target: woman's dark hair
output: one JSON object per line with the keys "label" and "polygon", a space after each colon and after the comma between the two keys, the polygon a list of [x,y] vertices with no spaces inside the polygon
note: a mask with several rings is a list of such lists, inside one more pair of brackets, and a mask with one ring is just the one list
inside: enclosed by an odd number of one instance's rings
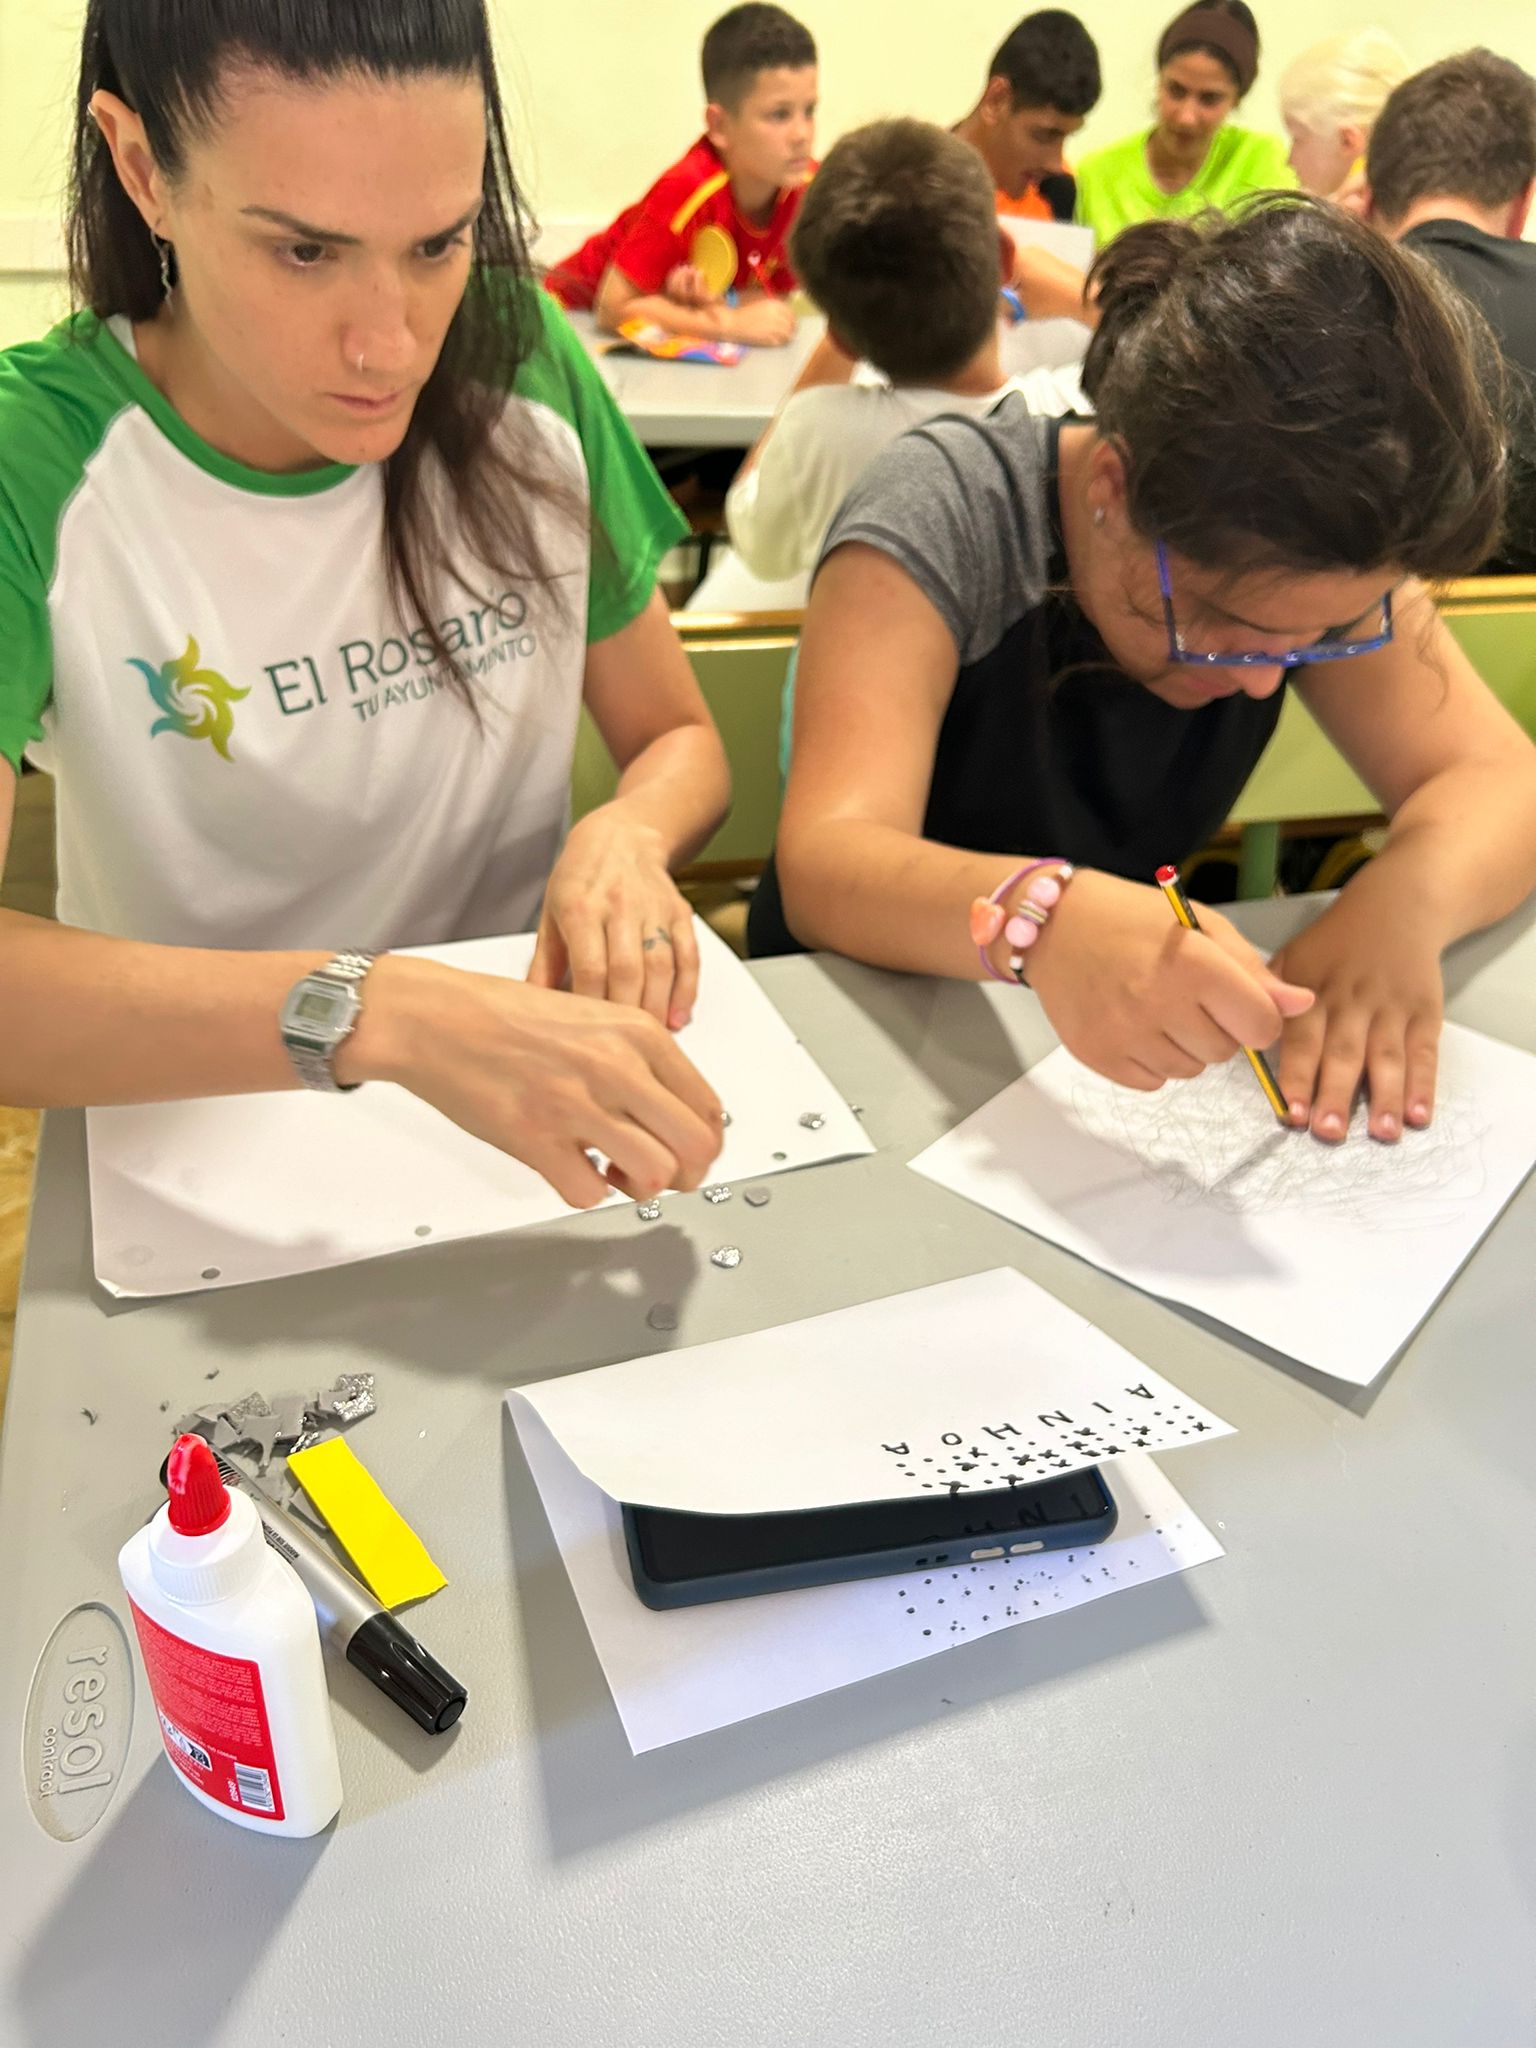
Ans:
{"label": "woman's dark hair", "polygon": [[1504,371],[1497,345],[1483,318],[1425,262],[1326,202],[1270,193],[1230,220],[1147,222],[1124,231],[1100,254],[1089,276],[1101,313],[1081,375],[1102,432],[1124,455],[1132,524],[1203,566],[1240,573],[1272,566],[1311,571],[1398,569],[1437,580],[1474,572],[1494,551],[1505,501]]}
{"label": "woman's dark hair", "polygon": [[89,110],[93,92],[111,91],[139,113],[157,165],[173,180],[184,168],[186,143],[215,129],[230,84],[243,68],[309,84],[349,76],[382,81],[427,74],[478,78],[484,92],[487,143],[470,281],[400,446],[384,465],[385,545],[391,588],[402,613],[421,621],[459,694],[470,702],[468,688],[442,639],[428,592],[444,573],[463,572],[450,535],[459,535],[476,562],[547,586],[551,580],[529,511],[531,501],[576,511],[575,497],[535,463],[523,464],[497,429],[517,369],[534,347],[540,329],[527,244],[527,217],[513,176],[483,0],[169,0],[89,0],[82,46],[67,234],[75,299],[101,316],[148,320],[163,302],[158,253],[149,229],[118,178],[111,154]]}

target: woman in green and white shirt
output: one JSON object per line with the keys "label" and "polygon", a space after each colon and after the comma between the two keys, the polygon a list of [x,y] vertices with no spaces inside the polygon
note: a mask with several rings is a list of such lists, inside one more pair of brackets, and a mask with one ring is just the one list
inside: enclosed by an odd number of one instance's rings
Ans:
{"label": "woman in green and white shirt", "polygon": [[1086,157],[1077,169],[1077,218],[1093,228],[1099,248],[1128,226],[1145,219],[1195,217],[1209,209],[1224,212],[1253,191],[1295,186],[1281,140],[1234,124],[1230,118],[1255,81],[1260,57],[1256,20],[1244,0],[1211,0],[1185,9],[1165,29],[1157,49],[1158,87],[1155,124]]}
{"label": "woman in green and white shirt", "polygon": [[[689,915],[668,871],[706,840],[729,797],[724,755],[654,585],[657,562],[682,524],[559,311],[531,282],[481,0],[394,0],[389,10],[324,0],[298,12],[271,0],[190,12],[164,0],[91,0],[84,35],[71,231],[76,294],[91,310],[0,358],[0,849],[24,752],[57,776],[61,924],[0,917],[0,1101],[102,1103],[267,1089],[298,1082],[276,1020],[292,987],[333,956],[540,926],[530,982],[515,985],[391,955],[368,973],[359,1017],[320,1083],[390,1077],[537,1169],[579,1206],[605,1192],[588,1148],[633,1192],[698,1182],[719,1145],[719,1103],[667,1034],[687,1019],[698,975]],[[568,830],[570,757],[584,700],[623,771],[615,800]]]}

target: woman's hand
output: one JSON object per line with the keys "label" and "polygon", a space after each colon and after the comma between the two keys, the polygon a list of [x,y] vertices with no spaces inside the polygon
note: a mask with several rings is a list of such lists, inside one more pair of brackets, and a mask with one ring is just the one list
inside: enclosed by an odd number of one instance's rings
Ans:
{"label": "woman's hand", "polygon": [[390,954],[379,960],[370,975],[362,1019],[337,1056],[339,1079],[389,1079],[409,1089],[467,1131],[531,1166],[573,1207],[590,1208],[609,1191],[589,1151],[608,1158],[607,1183],[641,1200],[668,1188],[693,1189],[701,1184],[720,1148],[723,1132],[719,1099],[660,1024],[636,1009]]}
{"label": "woman's hand", "polygon": [[[1218,911],[1198,908],[1202,931],[1192,933],[1176,921],[1160,889],[1081,869],[1067,885],[1037,943],[1025,956],[1027,977],[1066,1047],[1080,1060],[1117,1083],[1150,1092],[1170,1078],[1193,1078],[1206,1066],[1226,1061],[1244,1046],[1264,1047],[1279,1035],[1283,1023],[1312,1008],[1311,991],[1284,980]],[[1001,940],[993,950],[999,967],[1009,949]]]}
{"label": "woman's hand", "polygon": [[674,1031],[689,1022],[697,995],[699,959],[691,912],[667,869],[663,841],[658,833],[625,817],[621,806],[609,803],[574,824],[547,885],[529,983],[549,990],[569,985],[575,994],[640,1007]]}
{"label": "woman's hand", "polygon": [[1312,1010],[1286,1024],[1276,1078],[1298,1125],[1309,1124],[1314,1136],[1336,1142],[1347,1135],[1355,1095],[1363,1078],[1368,1092],[1370,1136],[1389,1142],[1398,1140],[1405,1126],[1422,1127],[1432,1119],[1443,1000],[1440,942],[1422,905],[1393,901],[1385,866],[1377,887],[1370,869],[1364,870],[1318,920],[1274,957],[1273,970],[1316,991]]}

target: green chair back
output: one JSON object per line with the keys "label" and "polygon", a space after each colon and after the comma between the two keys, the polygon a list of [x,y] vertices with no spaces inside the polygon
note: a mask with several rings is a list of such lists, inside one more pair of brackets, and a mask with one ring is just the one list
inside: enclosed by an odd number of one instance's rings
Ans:
{"label": "green chair back", "polygon": [[[1281,826],[1288,823],[1330,823],[1379,814],[1376,799],[1334,747],[1296,695],[1288,696],[1274,736],[1227,820],[1240,831],[1239,894],[1244,897],[1270,895],[1275,885]],[[1532,737],[1536,739],[1536,577],[1470,579],[1446,588],[1439,605],[1447,626],[1481,676]]]}

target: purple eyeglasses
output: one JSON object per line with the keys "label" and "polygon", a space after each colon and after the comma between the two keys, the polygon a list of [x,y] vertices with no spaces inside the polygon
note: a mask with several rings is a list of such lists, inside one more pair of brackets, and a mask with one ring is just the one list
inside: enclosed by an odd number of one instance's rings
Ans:
{"label": "purple eyeglasses", "polygon": [[1170,660],[1176,664],[1203,667],[1289,667],[1347,658],[1377,650],[1393,640],[1391,589],[1382,595],[1380,631],[1360,639],[1340,639],[1325,633],[1319,640],[1307,646],[1283,652],[1200,652],[1187,649],[1175,618],[1169,563],[1164,545],[1160,539],[1154,545],[1164,616],[1168,635]]}

